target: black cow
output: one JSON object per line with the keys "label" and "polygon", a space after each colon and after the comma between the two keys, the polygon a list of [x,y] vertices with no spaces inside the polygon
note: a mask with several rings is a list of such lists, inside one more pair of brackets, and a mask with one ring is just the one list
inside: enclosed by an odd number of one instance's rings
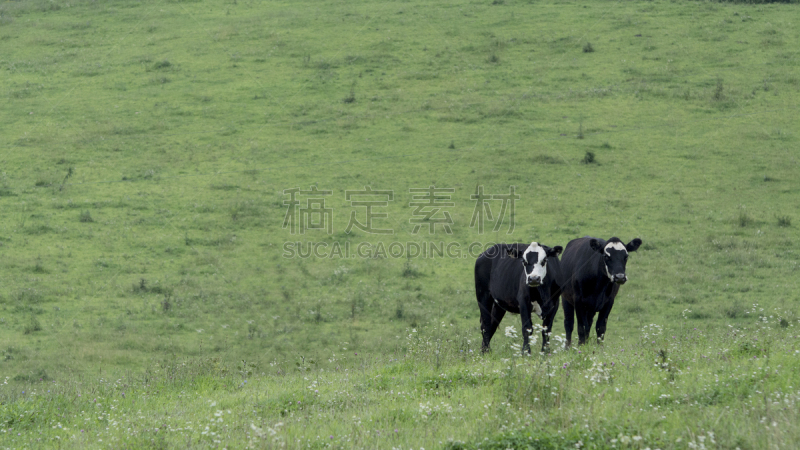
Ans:
{"label": "black cow", "polygon": [[523,351],[530,353],[529,337],[532,332],[532,324],[531,313],[534,312],[544,320],[544,325],[542,350],[546,350],[547,334],[552,328],[552,323],[558,307],[558,296],[560,292],[557,281],[559,270],[559,262],[557,256],[562,250],[561,245],[552,248],[533,242],[529,244],[496,244],[485,251],[476,259],[475,270],[476,296],[480,309],[480,318],[482,337],[482,352],[489,350],[490,342],[506,311],[521,315],[523,335]]}
{"label": "black cow", "polygon": [[584,344],[588,337],[595,314],[599,313],[596,328],[598,343],[603,340],[609,315],[620,286],[628,280],[625,271],[628,254],[638,249],[643,242],[637,238],[624,245],[620,239],[613,237],[607,241],[586,236],[570,241],[567,245],[561,258],[562,304],[565,316],[566,346],[570,346],[575,316],[577,316],[578,326],[579,345]]}

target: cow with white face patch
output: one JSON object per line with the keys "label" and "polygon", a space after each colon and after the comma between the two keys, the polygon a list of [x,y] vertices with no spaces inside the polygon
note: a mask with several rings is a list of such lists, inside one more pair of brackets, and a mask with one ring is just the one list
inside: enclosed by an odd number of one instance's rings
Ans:
{"label": "cow with white face patch", "polygon": [[557,255],[562,251],[562,247],[558,246],[552,248],[533,242],[529,244],[496,244],[481,254],[476,261],[475,270],[476,293],[481,315],[482,351],[489,350],[491,340],[506,312],[520,314],[522,322],[523,345],[522,351],[530,353],[529,338],[533,330],[531,313],[536,313],[543,321],[543,350],[545,349],[547,336],[552,328],[552,324],[558,305],[559,286],[557,281],[559,272],[559,263]]}
{"label": "cow with white face patch", "polygon": [[599,313],[596,328],[598,342],[602,342],[605,334],[608,317],[613,306],[615,298],[621,285],[627,282],[626,265],[630,253],[636,251],[642,243],[641,239],[634,239],[626,245],[615,236],[607,241],[586,236],[569,242],[564,251],[561,262],[562,286],[562,304],[565,316],[564,321],[568,347],[571,343],[571,336],[576,317],[578,322],[579,345],[584,344],[588,337],[595,314]]}

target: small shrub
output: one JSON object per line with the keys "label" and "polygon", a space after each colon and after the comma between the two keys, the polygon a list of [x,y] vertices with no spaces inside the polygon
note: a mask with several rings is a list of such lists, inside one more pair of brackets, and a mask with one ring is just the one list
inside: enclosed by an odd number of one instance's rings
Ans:
{"label": "small shrub", "polygon": [[423,274],[417,269],[416,265],[412,264],[411,259],[407,258],[402,272],[402,276],[408,278],[416,278],[421,276]]}
{"label": "small shrub", "polygon": [[595,155],[592,151],[587,151],[582,161],[583,164],[591,164],[596,163]]}
{"label": "small shrub", "polygon": [[761,349],[757,343],[749,340],[744,340],[739,343],[738,348],[734,349],[735,354],[747,357],[748,356],[760,356],[762,353]]}
{"label": "small shrub", "polygon": [[754,223],[754,219],[747,213],[745,209],[741,208],[736,219],[736,222],[739,226],[744,228],[750,226]]}
{"label": "small shrub", "polygon": [[583,52],[586,53],[590,53],[595,51],[591,43],[589,42],[588,42],[584,45],[583,50]]}
{"label": "small shrub", "polygon": [[134,283],[132,287],[132,292],[137,293],[145,293],[149,291],[149,288],[148,288],[146,279],[143,278],[142,277],[138,283]]}
{"label": "small shrub", "polygon": [[356,101],[355,92],[355,82],[352,83],[349,95],[342,100],[345,103],[353,103]]}
{"label": "small shrub", "polygon": [[395,318],[399,320],[402,320],[405,316],[404,305],[403,303],[398,301],[395,311]]}
{"label": "small shrub", "polygon": [[171,67],[172,65],[168,60],[164,60],[162,61],[156,62],[153,67],[153,68],[157,70],[160,69],[165,69]]}
{"label": "small shrub", "polygon": [[734,319],[742,317],[745,315],[745,309],[740,303],[735,303],[725,308],[724,312],[725,316],[731,319]]}
{"label": "small shrub", "polygon": [[94,221],[90,213],[90,211],[86,210],[81,212],[79,219],[80,222],[85,223],[89,223],[94,222]]}
{"label": "small shrub", "polygon": [[29,334],[43,330],[41,324],[36,317],[32,315],[28,324],[25,325],[23,330],[24,334]]}
{"label": "small shrub", "polygon": [[791,219],[789,216],[783,215],[777,215],[776,217],[778,226],[783,227],[790,227],[791,225]]}
{"label": "small shrub", "polygon": [[248,339],[252,340],[255,336],[259,334],[259,331],[255,323],[249,323],[248,326]]}

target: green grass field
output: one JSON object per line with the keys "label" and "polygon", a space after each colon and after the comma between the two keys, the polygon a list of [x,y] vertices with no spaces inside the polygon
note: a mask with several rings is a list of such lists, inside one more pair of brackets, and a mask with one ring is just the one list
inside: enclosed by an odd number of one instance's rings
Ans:
{"label": "green grass field", "polygon": [[[793,448],[800,439],[799,266],[800,178],[798,124],[800,101],[800,34],[798,5],[665,1],[312,2],[23,0],[0,3],[0,334],[0,448],[542,448]],[[506,315],[489,355],[482,355],[473,280],[474,243],[538,241],[553,247],[585,235],[642,239],[610,318],[605,344],[520,358],[502,331],[520,325],[518,316]],[[284,226],[292,189],[329,191],[329,195],[297,195],[301,221],[309,199],[323,198],[329,215],[313,215],[309,230]],[[418,214],[412,189],[438,187],[443,207],[414,234]],[[386,191],[371,225],[392,235],[347,228],[352,216],[364,224],[370,198],[346,195],[367,188]],[[478,187],[488,195],[518,194],[513,214],[494,198],[483,228],[473,225]],[[425,245],[427,258],[396,252]],[[559,311],[553,333],[561,338],[563,314]],[[320,256],[303,257],[310,243]]]}

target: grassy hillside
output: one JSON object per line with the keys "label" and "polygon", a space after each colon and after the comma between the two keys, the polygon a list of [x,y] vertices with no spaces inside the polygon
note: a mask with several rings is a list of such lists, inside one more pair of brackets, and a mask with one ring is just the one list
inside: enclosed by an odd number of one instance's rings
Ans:
{"label": "grassy hillside", "polygon": [[[174,429],[191,420],[193,433],[171,434],[158,445],[217,445],[197,427],[219,410],[237,412],[219,445],[243,446],[259,433],[276,434],[258,445],[341,447],[444,446],[449,437],[475,447],[484,439],[528,439],[514,430],[534,430],[558,441],[558,429],[585,444],[679,449],[709,430],[727,447],[785,446],[798,436],[794,413],[774,416],[767,396],[796,396],[797,337],[800,199],[797,126],[800,92],[798,5],[689,2],[429,2],[65,1],[0,2],[0,97],[0,364],[3,447],[33,445],[40,431],[54,440],[53,421],[77,430],[90,397],[116,398],[114,423],[139,424],[114,436],[135,447],[155,445],[157,421]],[[478,315],[472,277],[471,243],[539,241],[553,247],[583,235],[643,239],[609,322],[606,349],[597,346],[511,364],[510,340],[498,335],[493,355],[477,357]],[[658,414],[614,415],[627,402],[647,410],[665,390],[633,387],[664,375],[647,367],[662,350],[691,362],[670,395],[688,400],[671,407],[677,418],[663,429]],[[323,190],[330,228],[293,233],[285,224],[289,189]],[[366,187],[393,192],[374,208],[373,227],[393,234],[346,231],[352,212],[363,224],[367,211],[346,194]],[[414,234],[413,188],[448,188],[440,202],[451,202]],[[508,194],[512,185],[519,198],[497,224],[502,201],[494,199],[483,229],[471,225],[478,186],[487,194]],[[713,376],[742,378],[745,372],[758,375],[734,392],[704,404],[696,390]],[[637,368],[614,369],[615,382],[599,387],[576,375],[591,370],[592,361],[623,361],[623,348]],[[428,383],[441,376],[466,380],[443,401],[460,413],[444,414]],[[760,314],[767,318],[770,345],[744,344],[730,329],[753,330]],[[529,404],[529,393],[555,384],[575,389],[563,402]],[[408,258],[394,249],[432,245],[454,249],[449,255]],[[660,340],[646,348],[635,346],[651,323],[662,328]],[[324,245],[321,257],[301,257],[286,245]],[[369,438],[353,417],[381,422],[381,436]],[[105,446],[92,440],[111,422],[101,422],[90,439],[75,437],[72,446]],[[481,412],[482,402],[522,409],[520,413]],[[418,419],[425,402],[444,417],[441,422]],[[279,407],[295,399],[316,401],[312,409]],[[570,375],[548,375],[566,363],[581,367]],[[439,344],[417,352],[409,337]],[[375,385],[395,371],[404,382]],[[648,438],[623,445],[618,434]],[[519,325],[518,316],[507,316],[500,328]],[[330,255],[334,245],[353,250],[347,255]],[[310,395],[313,380],[330,388]],[[763,416],[787,426],[764,428]],[[370,249],[369,258],[355,254],[357,246]],[[391,439],[395,422],[407,428]],[[672,335],[687,346],[668,347]],[[451,234],[439,222],[450,216]],[[559,312],[554,332],[563,333]]]}

